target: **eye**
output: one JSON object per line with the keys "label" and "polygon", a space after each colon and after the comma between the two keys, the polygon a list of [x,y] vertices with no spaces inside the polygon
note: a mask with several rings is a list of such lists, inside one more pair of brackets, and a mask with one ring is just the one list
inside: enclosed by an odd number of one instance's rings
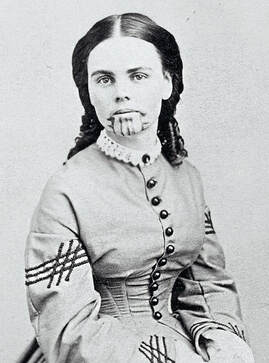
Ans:
{"label": "eye", "polygon": [[103,76],[101,77],[97,80],[97,82],[98,84],[106,86],[107,85],[111,84],[112,82],[112,81],[111,77],[107,76]]}
{"label": "eye", "polygon": [[140,81],[140,80],[148,78],[148,75],[147,75],[143,73],[136,73],[132,75],[133,79],[136,79],[134,80]]}

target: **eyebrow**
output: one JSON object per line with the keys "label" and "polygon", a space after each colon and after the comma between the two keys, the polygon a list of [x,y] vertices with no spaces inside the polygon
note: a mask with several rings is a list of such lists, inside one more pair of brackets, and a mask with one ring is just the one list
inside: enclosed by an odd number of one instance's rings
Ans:
{"label": "eyebrow", "polygon": [[[93,77],[100,74],[107,74],[113,76],[114,74],[113,72],[106,70],[96,70],[98,71],[94,71],[91,75],[91,77]],[[136,67],[134,68],[128,69],[127,72],[128,74],[141,70],[152,70],[150,71],[154,70],[150,67]]]}

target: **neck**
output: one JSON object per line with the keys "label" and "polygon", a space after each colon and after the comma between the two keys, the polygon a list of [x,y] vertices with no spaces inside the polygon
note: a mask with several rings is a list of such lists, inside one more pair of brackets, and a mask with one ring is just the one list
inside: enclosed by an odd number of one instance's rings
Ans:
{"label": "neck", "polygon": [[136,150],[147,150],[152,148],[156,145],[157,135],[156,125],[151,125],[146,129],[139,133],[131,136],[122,136],[115,134],[112,132],[108,130],[106,130],[107,135],[113,140],[118,143],[126,147]]}

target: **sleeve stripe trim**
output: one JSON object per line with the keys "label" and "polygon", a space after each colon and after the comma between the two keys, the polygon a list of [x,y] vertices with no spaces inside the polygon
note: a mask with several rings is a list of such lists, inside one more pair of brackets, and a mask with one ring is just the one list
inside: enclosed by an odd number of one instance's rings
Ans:
{"label": "sleeve stripe trim", "polygon": [[[49,260],[48,260],[43,263],[40,264],[33,267],[27,268],[25,270],[26,273],[30,272],[30,271],[38,269],[43,267],[51,263],[55,262],[56,258],[54,258]],[[69,249],[65,254],[61,254],[61,258],[63,258],[70,255],[70,253]],[[69,241],[71,248],[74,241],[79,241],[73,239]],[[80,243],[79,242],[80,249],[79,247],[79,251],[82,250],[82,247]],[[74,252],[70,252],[72,253],[74,253]],[[58,252],[59,254],[59,249]]]}
{"label": "sleeve stripe trim", "polygon": [[[80,266],[84,264],[89,263],[88,257],[81,243],[78,241],[77,245],[73,247],[74,241],[76,240],[70,240],[68,248],[66,253],[63,253],[64,243],[61,243],[58,249],[57,255],[54,259],[47,261],[40,265],[38,265],[28,269],[26,272],[26,280],[25,284],[28,286],[44,280],[49,279],[49,282],[46,288],[50,288],[55,276],[58,275],[56,286],[60,285],[62,278],[65,271],[69,271],[68,272],[64,280],[69,281],[70,276],[74,268]],[[29,273],[34,271],[34,273]]]}
{"label": "sleeve stripe trim", "polygon": [[208,234],[214,234],[216,233],[214,229],[212,220],[211,215],[211,213],[209,209],[207,209],[204,214],[205,216],[205,233]]}
{"label": "sleeve stripe trim", "polygon": [[200,322],[195,324],[190,328],[190,332],[193,336],[194,340],[196,340],[197,335],[199,335],[200,331],[204,328],[211,327],[218,328],[222,329],[227,330],[235,334],[245,341],[246,341],[245,335],[243,330],[240,331],[239,327],[237,325],[233,325],[233,324],[229,322],[227,325],[219,322],[211,321],[203,321],[205,322]]}
{"label": "sleeve stripe trim", "polygon": [[[38,278],[34,280],[27,279],[25,284],[28,286],[44,280],[51,278],[52,274],[50,273],[42,277]],[[54,272],[54,275],[62,274],[61,273],[69,270],[70,272],[70,267],[72,266],[66,266],[58,271]],[[84,264],[88,263],[88,258],[86,261],[85,259],[81,261],[74,264],[73,263],[73,268],[80,266]],[[69,281],[69,277],[68,279],[66,276],[65,281]],[[56,285],[58,286],[59,284],[57,281]],[[70,278],[70,275],[69,276]]]}
{"label": "sleeve stripe trim", "polygon": [[[56,259],[54,259],[45,265],[41,267],[40,266],[31,268],[27,271],[26,272],[26,278],[29,278],[34,277],[49,271],[54,267]],[[68,256],[68,260],[66,261],[65,262],[65,257],[61,257],[58,261],[59,263],[57,267],[57,268],[60,266],[65,263],[66,264],[70,263],[74,257],[75,252],[73,252]],[[80,250],[77,254],[76,259],[77,259],[85,257],[87,258],[87,254],[82,250]],[[33,271],[35,271],[34,273],[30,273]]]}

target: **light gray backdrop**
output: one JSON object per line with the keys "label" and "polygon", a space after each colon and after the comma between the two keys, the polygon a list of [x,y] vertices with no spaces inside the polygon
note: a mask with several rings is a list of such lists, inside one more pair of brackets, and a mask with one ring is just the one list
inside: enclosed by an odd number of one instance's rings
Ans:
{"label": "light gray backdrop", "polygon": [[191,160],[200,170],[203,177],[208,203],[211,208],[215,226],[226,253],[228,269],[233,273],[240,293],[243,311],[257,363],[269,362],[269,285],[268,281],[269,237],[269,191],[268,152],[269,120],[268,116],[269,52],[269,33],[268,29],[269,7],[267,0],[231,0],[227,1],[201,0],[130,0],[66,1],[1,0],[0,11],[0,54],[1,58],[0,77],[1,132],[0,153],[1,183],[0,218],[1,248],[0,261],[1,267],[0,362],[13,362],[33,336],[25,301],[24,280],[24,246],[30,219],[46,180],[64,160],[78,131],[82,110],[71,75],[71,53],[76,42],[94,22],[107,15],[137,10],[150,16],[174,34],[180,46],[184,64],[185,91],[177,115]]}

